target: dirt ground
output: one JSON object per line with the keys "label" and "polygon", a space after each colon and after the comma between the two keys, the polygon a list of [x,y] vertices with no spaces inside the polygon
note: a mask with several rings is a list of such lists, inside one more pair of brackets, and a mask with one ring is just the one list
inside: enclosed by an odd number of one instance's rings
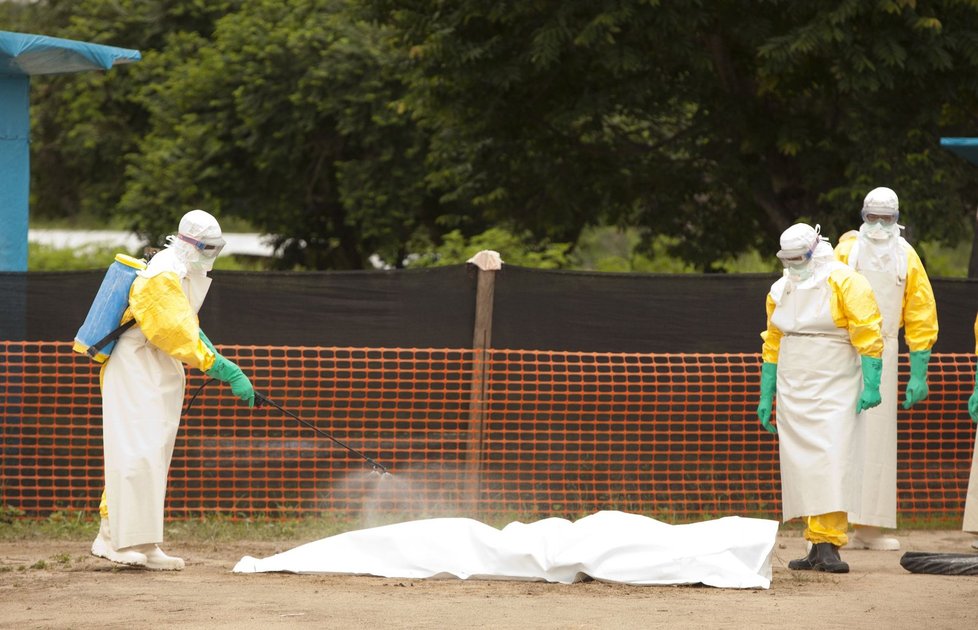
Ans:
{"label": "dirt ground", "polygon": [[[282,628],[303,627],[392,629],[397,628],[781,628],[789,626],[886,630],[893,628],[961,629],[978,627],[978,577],[911,574],[899,566],[900,552],[845,551],[842,556],[852,566],[849,575],[831,575],[788,571],[787,561],[804,555],[804,541],[792,531],[780,535],[773,560],[773,582],[770,590],[737,590],[695,586],[639,587],[590,582],[567,585],[527,582],[392,579],[358,576],[230,573],[233,566],[244,555],[265,557],[310,541],[242,542],[219,546],[198,543],[165,549],[186,559],[188,568],[181,572],[155,572],[120,567],[88,555],[89,541],[68,541],[0,543],[0,628]],[[900,531],[905,551],[969,552],[970,535],[955,531]]]}

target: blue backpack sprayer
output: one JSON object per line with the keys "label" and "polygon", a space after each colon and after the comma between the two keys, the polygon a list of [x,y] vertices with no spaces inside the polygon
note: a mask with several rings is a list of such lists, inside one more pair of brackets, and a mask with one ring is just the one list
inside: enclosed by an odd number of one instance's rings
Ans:
{"label": "blue backpack sprayer", "polygon": [[135,319],[131,319],[124,324],[119,324],[128,306],[130,288],[138,273],[146,268],[146,261],[123,254],[117,254],[114,261],[109,267],[86,317],[74,340],[73,351],[87,355],[99,363],[104,363],[109,357],[119,336],[135,324]]}

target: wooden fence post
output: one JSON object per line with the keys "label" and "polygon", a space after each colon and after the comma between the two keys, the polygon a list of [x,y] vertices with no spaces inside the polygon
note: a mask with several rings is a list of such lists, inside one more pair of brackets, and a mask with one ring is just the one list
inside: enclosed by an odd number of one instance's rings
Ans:
{"label": "wooden fence post", "polygon": [[488,353],[491,346],[492,317],[495,274],[501,267],[501,259],[497,252],[490,250],[483,250],[467,261],[478,268],[474,330],[473,335],[473,373],[470,396],[469,423],[466,456],[466,496],[468,501],[475,509],[476,513],[480,513],[482,455],[484,422],[487,406],[487,375],[489,358]]}

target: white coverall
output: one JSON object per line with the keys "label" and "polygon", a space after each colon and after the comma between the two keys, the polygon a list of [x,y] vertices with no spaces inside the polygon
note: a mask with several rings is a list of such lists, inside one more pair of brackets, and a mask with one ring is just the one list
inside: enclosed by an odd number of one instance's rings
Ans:
{"label": "white coverall", "polygon": [[151,259],[146,270],[139,273],[130,291],[130,307],[122,321],[134,316],[138,323],[120,337],[102,372],[103,426],[106,484],[105,497],[113,547],[117,549],[162,541],[166,484],[184,397],[185,380],[184,363],[203,371],[209,370],[216,357],[201,340],[197,315],[212,281],[202,272],[190,272],[172,248],[166,248]]}
{"label": "white coverall", "polygon": [[842,236],[834,252],[839,259],[866,277],[872,287],[882,318],[882,330],[884,346],[880,405],[862,412],[857,421],[860,448],[856,455],[862,466],[860,510],[851,512],[849,516],[850,523],[895,529],[897,506],[897,444],[898,364],[899,356],[898,333],[902,326],[909,351],[930,350],[936,342],[938,333],[936,305],[931,284],[921,261],[913,247],[898,235],[881,242],[875,241],[856,231],[851,231]]}
{"label": "white coverall", "polygon": [[[977,442],[973,452],[973,458],[971,467],[963,520],[962,530],[966,532],[978,533],[978,444]],[[976,343],[976,354],[978,354],[978,317],[976,317],[974,328]],[[972,546],[978,549],[978,541],[975,541]]]}
{"label": "white coverall", "polygon": [[862,508],[858,482],[862,472],[855,454],[861,448],[855,428],[856,408],[862,387],[860,355],[878,358],[882,355],[881,318],[867,280],[842,263],[831,260],[816,265],[811,277],[798,282],[787,274],[773,284],[767,299],[768,322],[762,352],[764,362],[777,363],[777,426],[779,441],[784,522],[800,516],[814,517],[840,513],[841,523],[835,518],[827,519],[828,535],[822,540],[819,528],[808,522],[814,537],[805,536],[812,542],[830,542],[837,546],[845,545],[845,512],[859,512]]}

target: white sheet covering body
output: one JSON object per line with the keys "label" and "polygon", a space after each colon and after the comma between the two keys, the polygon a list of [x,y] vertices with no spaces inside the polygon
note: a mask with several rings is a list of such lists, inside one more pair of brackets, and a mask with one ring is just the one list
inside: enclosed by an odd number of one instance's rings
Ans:
{"label": "white sheet covering body", "polygon": [[769,588],[771,579],[771,557],[779,525],[776,521],[735,516],[686,525],[670,525],[644,516],[614,511],[601,511],[573,522],[559,518],[549,518],[527,524],[514,521],[501,530],[468,518],[439,518],[419,520],[348,532],[316,541],[264,559],[244,556],[232,570],[237,573],[278,572],[348,574],[411,579],[440,578],[520,580],[572,583],[588,576],[599,581],[639,585],[701,584],[730,588]]}

